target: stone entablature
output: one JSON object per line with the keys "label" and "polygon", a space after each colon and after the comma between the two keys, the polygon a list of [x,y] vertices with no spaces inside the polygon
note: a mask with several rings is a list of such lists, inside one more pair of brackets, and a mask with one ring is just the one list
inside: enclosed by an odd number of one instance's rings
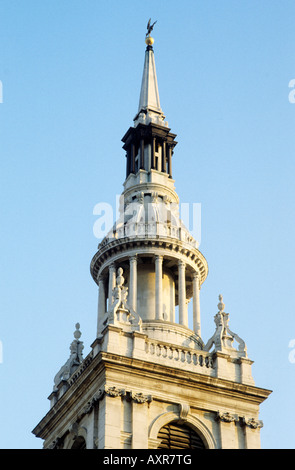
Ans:
{"label": "stone entablature", "polygon": [[181,260],[194,270],[200,274],[200,285],[204,282],[208,273],[208,265],[206,260],[200,251],[187,245],[183,242],[178,242],[172,239],[165,237],[158,237],[153,240],[149,239],[132,237],[128,237],[112,241],[100,249],[92,259],[90,268],[93,279],[98,284],[99,277],[105,268],[112,263],[118,263],[122,260],[127,259],[131,256],[138,255],[148,256],[159,255],[166,257],[168,259],[175,259],[175,263]]}
{"label": "stone entablature", "polygon": [[[101,351],[94,354],[97,345],[93,345],[93,356],[87,366],[77,370],[70,379],[71,385],[36,427],[34,433],[45,440],[44,448],[70,448],[75,440],[83,436],[87,443],[87,448],[111,448],[115,449],[126,448],[157,448],[159,444],[157,438],[158,430],[167,423],[174,421],[180,423],[187,423],[195,428],[204,441],[207,448],[237,448],[236,434],[240,433],[239,448],[259,448],[259,431],[263,424],[258,418],[258,405],[268,396],[269,391],[250,385],[242,384],[223,379],[207,376],[202,373],[170,367],[162,363],[158,363]],[[61,421],[58,417],[66,411],[68,419]],[[137,339],[142,335],[134,333]],[[129,378],[127,383],[125,377],[127,373]],[[141,431],[137,433],[139,422]],[[124,414],[125,422],[121,421]],[[54,428],[54,433],[49,432]]]}

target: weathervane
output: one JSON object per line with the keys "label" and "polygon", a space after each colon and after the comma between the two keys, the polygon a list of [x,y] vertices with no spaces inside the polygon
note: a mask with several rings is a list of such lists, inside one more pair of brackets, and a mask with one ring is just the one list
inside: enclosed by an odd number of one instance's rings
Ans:
{"label": "weathervane", "polygon": [[146,38],[148,35],[149,37],[152,30],[153,30],[154,26],[155,25],[157,21],[155,21],[151,26],[151,18],[150,18],[147,25],[147,29]]}

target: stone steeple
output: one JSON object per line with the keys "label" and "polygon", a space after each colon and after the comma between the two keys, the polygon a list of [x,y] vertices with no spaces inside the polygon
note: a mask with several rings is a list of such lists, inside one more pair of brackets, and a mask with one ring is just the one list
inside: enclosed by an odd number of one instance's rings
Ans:
{"label": "stone steeple", "polygon": [[[90,266],[91,275],[98,288],[97,331],[89,353],[83,360],[78,323],[71,348],[71,356],[55,377],[53,390],[50,397],[51,409],[32,432],[44,440],[44,448],[139,449],[172,448],[177,449],[256,448],[260,446],[259,433],[262,423],[259,417],[259,406],[271,392],[255,386],[251,370],[252,362],[248,357],[244,341],[229,329],[229,314],[224,312],[222,295],[214,319],[216,327],[212,337],[205,343],[201,336],[200,289],[208,274],[207,261],[199,249],[199,245],[182,222],[179,215],[179,200],[172,177],[172,156],[176,145],[175,134],[171,133],[160,106],[150,22],[149,21],[142,82],[138,113],[122,140],[126,158],[126,176],[121,197],[120,216],[110,231],[99,244]],[[193,322],[189,323],[188,304],[191,300]]]}
{"label": "stone steeple", "polygon": [[[126,179],[130,175],[137,175],[139,170],[147,171],[149,182],[157,180],[163,184],[172,187],[171,182],[165,180],[168,178],[172,179],[172,159],[174,148],[177,143],[175,140],[176,135],[171,133],[160,105],[160,101],[158,87],[154,54],[153,45],[154,39],[147,36],[146,41],[147,46],[146,48],[139,103],[138,111],[134,119],[134,124],[126,133],[122,139],[124,143],[123,147],[126,152]],[[138,179],[130,178],[132,180],[125,183],[128,186],[138,182]],[[161,173],[156,176],[152,173],[155,171]],[[143,174],[141,174],[141,182],[143,178]]]}
{"label": "stone steeple", "polygon": [[147,37],[146,42],[147,46],[145,54],[145,58],[144,65],[141,88],[138,112],[134,119],[135,125],[142,121],[146,123],[155,122],[161,125],[168,126],[168,124],[164,122],[165,117],[161,109],[156,71],[153,47],[152,45],[154,41],[152,37]]}

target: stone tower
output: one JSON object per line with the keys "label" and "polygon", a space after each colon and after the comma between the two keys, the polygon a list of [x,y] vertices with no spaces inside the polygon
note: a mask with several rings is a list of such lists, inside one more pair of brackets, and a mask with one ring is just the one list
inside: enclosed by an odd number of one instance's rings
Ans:
{"label": "stone tower", "polygon": [[[171,132],[160,105],[152,39],[147,33],[144,66],[138,111],[133,124],[122,138],[126,159],[126,177],[120,203],[120,216],[108,234],[101,242],[91,262],[91,274],[99,289],[97,331],[89,354],[83,359],[83,344],[80,340],[80,324],[76,326],[69,359],[56,375],[50,399],[50,410],[32,432],[44,440],[44,448],[135,449],[185,449],[260,448],[260,433],[259,406],[271,392],[255,386],[251,371],[252,361],[248,358],[245,342],[229,328],[229,314],[225,313],[223,299],[219,296],[218,310],[214,317],[215,329],[211,338],[204,342],[201,336],[200,303],[200,288],[207,276],[208,270],[206,259],[198,249],[198,244],[181,221],[179,215],[179,199],[176,193],[172,176],[172,161],[176,144],[175,135]],[[188,301],[192,301],[193,329],[189,329],[188,316]]]}

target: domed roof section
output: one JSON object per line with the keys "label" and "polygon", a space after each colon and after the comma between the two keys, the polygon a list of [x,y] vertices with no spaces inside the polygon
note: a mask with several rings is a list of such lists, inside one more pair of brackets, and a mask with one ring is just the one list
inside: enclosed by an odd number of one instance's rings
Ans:
{"label": "domed roof section", "polygon": [[179,204],[171,201],[165,195],[161,196],[155,193],[150,194],[142,192],[138,192],[132,199],[121,205],[120,212],[120,216],[99,246],[100,247],[104,246],[114,240],[126,237],[131,238],[156,238],[163,237],[174,238],[187,244],[192,248],[198,249],[199,243],[191,234],[180,218],[179,209]]}

